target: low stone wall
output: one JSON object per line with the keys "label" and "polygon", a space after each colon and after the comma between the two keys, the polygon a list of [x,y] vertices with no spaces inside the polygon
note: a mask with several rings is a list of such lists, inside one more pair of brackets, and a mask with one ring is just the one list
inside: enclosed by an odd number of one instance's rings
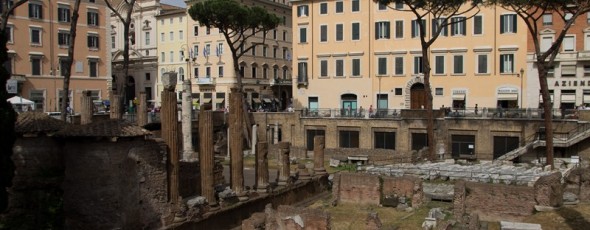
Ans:
{"label": "low stone wall", "polygon": [[314,196],[327,190],[328,183],[327,176],[315,177],[309,182],[300,182],[288,187],[281,188],[276,190],[272,193],[267,195],[256,197],[252,197],[247,201],[238,203],[230,207],[207,213],[205,218],[196,220],[192,220],[172,225],[166,227],[166,229],[184,230],[201,229],[231,229],[240,226],[243,220],[248,219],[252,214],[264,211],[267,204],[271,204],[273,208],[282,205],[290,205]]}
{"label": "low stone wall", "polygon": [[404,197],[410,199],[412,207],[419,207],[424,201],[424,195],[422,189],[422,181],[418,178],[409,176],[397,177],[381,176],[368,174],[354,173],[340,173],[334,176],[333,195],[336,203],[340,202],[367,205],[377,205],[381,204],[381,199],[386,196]]}
{"label": "low stone wall", "polygon": [[561,205],[563,192],[562,191],[560,181],[561,177],[561,173],[554,173],[540,178],[533,187],[501,184],[492,184],[472,182],[466,182],[462,180],[456,182],[453,202],[454,206],[455,218],[462,218],[466,213],[473,214],[478,214],[482,220],[497,220],[501,219],[510,220],[519,217],[532,215],[536,205],[548,206],[552,206],[556,207]]}
{"label": "low stone wall", "polygon": [[155,229],[161,227],[161,217],[168,211],[167,196],[166,151],[162,143],[151,140],[145,140],[143,136],[134,138],[119,138],[115,143],[106,139],[98,140],[94,138],[74,138],[66,142],[64,149],[65,168],[64,193],[64,209],[66,220],[66,227],[74,229],[83,229],[87,228],[96,229]]}

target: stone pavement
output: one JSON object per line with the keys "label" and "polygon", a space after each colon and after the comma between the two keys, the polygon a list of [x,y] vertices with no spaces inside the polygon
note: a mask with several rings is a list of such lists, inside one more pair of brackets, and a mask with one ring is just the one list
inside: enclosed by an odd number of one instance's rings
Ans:
{"label": "stone pavement", "polygon": [[[450,160],[444,162],[417,164],[416,165],[407,163],[381,166],[366,166],[361,168],[368,173],[381,175],[396,176],[411,175],[427,180],[437,180],[435,179],[450,180],[463,179],[467,181],[490,183],[497,183],[514,184],[532,186],[539,177],[550,174],[550,171],[545,171],[540,167],[523,166],[513,165],[503,165],[493,164],[488,161],[483,161],[479,164],[467,165],[457,164]],[[564,175],[573,168],[562,168],[558,170]]]}

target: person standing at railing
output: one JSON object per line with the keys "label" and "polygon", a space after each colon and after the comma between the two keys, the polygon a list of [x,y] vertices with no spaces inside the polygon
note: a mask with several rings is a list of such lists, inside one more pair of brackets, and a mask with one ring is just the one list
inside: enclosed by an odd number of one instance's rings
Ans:
{"label": "person standing at railing", "polygon": [[475,115],[478,115],[478,104],[475,104]]}
{"label": "person standing at railing", "polygon": [[370,105],[369,112],[369,116],[372,117],[374,116],[373,111],[373,107],[374,106]]}

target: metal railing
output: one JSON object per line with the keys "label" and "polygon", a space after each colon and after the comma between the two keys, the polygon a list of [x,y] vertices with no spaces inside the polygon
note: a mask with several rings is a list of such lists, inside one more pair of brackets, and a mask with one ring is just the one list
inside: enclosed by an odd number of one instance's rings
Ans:
{"label": "metal railing", "polygon": [[317,109],[310,109],[304,108],[301,112],[301,117],[312,118],[395,118],[400,117],[400,110],[396,109],[380,109],[371,111],[364,109],[327,109],[323,108]]}

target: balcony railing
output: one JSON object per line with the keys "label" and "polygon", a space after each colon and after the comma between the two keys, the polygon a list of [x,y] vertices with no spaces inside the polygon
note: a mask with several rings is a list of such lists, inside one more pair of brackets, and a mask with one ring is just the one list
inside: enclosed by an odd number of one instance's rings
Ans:
{"label": "balcony railing", "polygon": [[308,84],[307,76],[298,76],[297,81],[298,79],[297,83],[299,87],[299,85],[307,86]]}
{"label": "balcony railing", "polygon": [[292,85],[292,80],[291,78],[285,79],[276,78],[270,81],[272,85]]}
{"label": "balcony railing", "polygon": [[[449,119],[474,118],[503,119],[544,119],[544,113],[543,109],[531,108],[524,109],[510,108],[479,108],[472,107],[468,108],[446,108],[434,109],[437,110],[442,110],[442,116]],[[370,112],[366,109],[337,109],[321,108],[313,109],[305,108],[301,110],[301,117],[308,118],[366,118],[370,119],[391,118],[402,118],[402,111],[408,112],[413,110],[401,109],[380,109]],[[551,115],[553,120],[566,119],[578,119],[578,113],[576,109],[568,109],[564,110],[558,109],[552,109]],[[407,112],[405,116],[414,116],[409,114],[416,114]]]}
{"label": "balcony railing", "polygon": [[196,79],[196,84],[199,85],[211,85],[215,84],[215,80],[214,78],[206,77],[199,77],[197,78]]}

